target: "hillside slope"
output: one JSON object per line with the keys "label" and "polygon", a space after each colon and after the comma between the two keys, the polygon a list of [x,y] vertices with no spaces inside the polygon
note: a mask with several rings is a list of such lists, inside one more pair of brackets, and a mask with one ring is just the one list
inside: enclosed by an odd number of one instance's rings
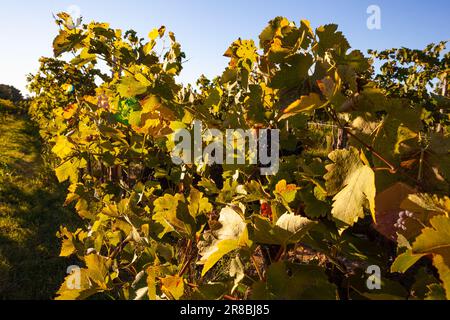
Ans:
{"label": "hillside slope", "polygon": [[58,257],[60,249],[60,242],[56,235],[60,225],[73,225],[77,223],[77,216],[68,209],[63,207],[64,197],[64,191],[57,183],[51,171],[47,169],[40,155],[41,148],[37,132],[30,121],[21,116],[0,114],[0,270],[0,299],[49,299],[53,297],[65,274],[69,261]]}

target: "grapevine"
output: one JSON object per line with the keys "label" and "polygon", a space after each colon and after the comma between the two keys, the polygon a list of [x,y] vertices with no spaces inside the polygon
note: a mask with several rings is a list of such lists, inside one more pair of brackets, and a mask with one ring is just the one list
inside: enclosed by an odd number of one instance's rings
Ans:
{"label": "grapevine", "polygon": [[[174,34],[163,26],[152,30],[145,39],[132,30],[124,32],[105,23],[74,24],[69,14],[61,13],[55,18],[60,30],[53,43],[54,58],[42,58],[39,73],[29,76],[29,88],[34,94],[29,113],[38,124],[58,180],[67,185],[66,205],[73,207],[85,223],[83,228],[71,230],[62,225],[58,234],[62,242],[61,257],[77,257],[82,267],[80,289],[71,288],[69,274],[56,295],[58,299],[112,298],[117,299],[374,299],[381,298],[420,299],[435,298],[450,299],[450,170],[450,140],[448,83],[449,54],[441,56],[446,43],[428,47],[424,52],[374,52],[375,59],[396,59],[400,64],[417,60],[425,71],[403,82],[396,81],[403,69],[386,63],[380,76],[375,75],[371,60],[358,50],[353,50],[337,25],[329,24],[313,29],[309,21],[303,20],[298,24],[281,17],[271,20],[259,37],[259,41],[238,39],[224,53],[230,62],[223,73],[214,79],[200,78],[196,87],[177,84],[186,57]],[[264,176],[260,172],[261,164],[174,164],[170,156],[175,147],[172,139],[177,129],[193,130],[195,120],[202,121],[204,141],[209,129],[279,130],[280,159],[277,174]],[[366,287],[365,271],[370,264],[380,266],[383,277],[382,289],[373,291]],[[323,145],[328,126],[339,130],[340,143]],[[435,78],[441,79],[434,93],[427,93],[425,84]],[[432,282],[421,281],[424,273]]]}

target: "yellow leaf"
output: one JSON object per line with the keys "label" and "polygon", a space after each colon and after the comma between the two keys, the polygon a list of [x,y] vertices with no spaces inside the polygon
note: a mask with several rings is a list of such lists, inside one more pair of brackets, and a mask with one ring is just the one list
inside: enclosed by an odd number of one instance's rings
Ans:
{"label": "yellow leaf", "polygon": [[411,139],[417,138],[418,137],[418,133],[411,130],[407,127],[403,126],[399,126],[397,133],[397,140],[395,146],[394,153],[396,154],[400,154],[400,148],[402,143]]}
{"label": "yellow leaf", "polygon": [[83,99],[85,101],[89,103],[89,104],[98,105],[99,101],[99,97],[93,96],[84,96]]}
{"label": "yellow leaf", "polygon": [[68,257],[72,255],[75,251],[75,247],[71,239],[63,239],[60,253],[60,257]]}
{"label": "yellow leaf", "polygon": [[374,198],[375,198],[375,176],[373,170],[367,166],[362,166],[351,174],[348,179],[346,187],[334,197],[334,200],[332,212],[333,216],[349,225],[352,225],[360,218],[364,217],[363,205],[367,199],[369,202],[369,208],[372,214],[374,221],[376,222]]}
{"label": "yellow leaf", "polygon": [[159,30],[155,28],[154,30],[153,28],[153,30],[149,32],[148,36],[150,39],[151,40],[155,40],[159,35]]}
{"label": "yellow leaf", "polygon": [[148,296],[150,300],[156,300],[156,278],[155,267],[149,267],[147,270],[147,282],[148,292]]}
{"label": "yellow leaf", "polygon": [[331,195],[335,194],[332,212],[333,217],[351,227],[359,218],[364,218],[364,209],[367,203],[374,221],[376,222],[375,209],[375,198],[376,192],[374,171],[361,160],[359,151],[353,147],[348,150],[335,150],[328,156],[334,163],[326,166],[328,172],[325,176],[327,192]]}
{"label": "yellow leaf", "polygon": [[52,148],[52,152],[58,156],[59,158],[63,159],[70,155],[75,147],[68,139],[66,136],[58,136],[56,139],[56,143],[54,147]]}
{"label": "yellow leaf", "polygon": [[202,272],[202,277],[224,256],[234,250],[251,245],[248,236],[247,226],[242,216],[233,207],[226,207],[220,211],[219,223],[223,226],[221,228],[213,231],[214,236],[199,243],[201,248],[199,253],[202,257],[198,263],[204,265]]}
{"label": "yellow leaf", "polygon": [[450,299],[450,219],[446,214],[433,217],[430,221],[431,227],[427,227],[423,229],[421,235],[418,236],[413,244],[413,254],[425,254],[432,255],[434,265],[438,271],[441,280],[445,289],[447,299]]}
{"label": "yellow leaf", "polygon": [[166,276],[165,278],[161,279],[162,288],[161,288],[164,293],[169,296],[174,298],[174,299],[178,300],[183,296],[184,292],[184,279],[177,275],[173,276]]}
{"label": "yellow leaf", "polygon": [[278,120],[282,120],[299,113],[304,112],[310,112],[314,110],[322,107],[325,103],[321,99],[319,95],[315,93],[311,93],[307,96],[303,96],[299,99],[290,104],[283,112],[283,116]]}
{"label": "yellow leaf", "polygon": [[70,104],[65,110],[64,108],[63,117],[63,118],[67,120],[72,118],[75,114],[78,109],[78,105],[76,104]]}
{"label": "yellow leaf", "polygon": [[82,50],[80,54],[80,58],[84,60],[92,60],[96,59],[96,55],[94,54],[90,54],[88,49],[86,48]]}
{"label": "yellow leaf", "polygon": [[240,240],[231,239],[227,239],[221,241],[216,244],[215,249],[207,258],[204,262],[204,265],[202,271],[202,277],[224,256],[232,251],[237,249],[240,248],[239,241]]}
{"label": "yellow leaf", "polygon": [[141,73],[139,73],[135,75],[135,77],[139,82],[145,86],[150,86],[151,84],[151,82]]}
{"label": "yellow leaf", "polygon": [[127,98],[132,98],[138,95],[145,93],[148,87],[144,85],[137,80],[133,77],[129,76],[126,77],[125,76],[117,86],[117,90],[122,97]]}
{"label": "yellow leaf", "polygon": [[153,40],[149,41],[144,47],[143,50],[146,55],[147,55],[152,51],[156,44],[157,43]]}
{"label": "yellow leaf", "polygon": [[283,193],[297,190],[299,188],[294,184],[289,184],[288,186],[286,180],[282,179],[284,180],[279,181],[276,186],[275,189],[277,193],[283,194]]}
{"label": "yellow leaf", "polygon": [[156,110],[160,107],[161,103],[161,101],[159,97],[152,95],[151,95],[145,99],[142,103],[142,109],[143,107],[142,113],[147,113],[152,112]]}

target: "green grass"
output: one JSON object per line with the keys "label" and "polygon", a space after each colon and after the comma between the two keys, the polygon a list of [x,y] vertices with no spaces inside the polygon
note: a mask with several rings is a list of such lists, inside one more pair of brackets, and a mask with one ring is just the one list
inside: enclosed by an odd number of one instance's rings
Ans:
{"label": "green grass", "polygon": [[37,131],[33,124],[23,116],[1,114],[0,119],[0,299],[49,299],[53,298],[66,273],[66,269],[71,263],[66,259],[58,257],[61,244],[56,235],[60,225],[75,226],[80,222],[72,210],[63,207],[65,192],[64,188],[58,184],[52,171],[46,167],[40,156],[41,147]]}

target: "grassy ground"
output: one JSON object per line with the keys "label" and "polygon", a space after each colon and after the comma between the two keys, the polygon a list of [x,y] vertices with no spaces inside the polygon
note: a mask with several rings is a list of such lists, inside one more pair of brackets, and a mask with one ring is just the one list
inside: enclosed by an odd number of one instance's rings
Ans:
{"label": "grassy ground", "polygon": [[58,185],[52,172],[45,165],[40,156],[40,144],[36,128],[24,116],[0,114],[0,299],[51,299],[64,278],[67,266],[71,264],[65,259],[59,258],[60,242],[55,235],[61,225],[73,226],[79,223],[76,215],[69,209],[62,207],[65,196],[64,188]]}

